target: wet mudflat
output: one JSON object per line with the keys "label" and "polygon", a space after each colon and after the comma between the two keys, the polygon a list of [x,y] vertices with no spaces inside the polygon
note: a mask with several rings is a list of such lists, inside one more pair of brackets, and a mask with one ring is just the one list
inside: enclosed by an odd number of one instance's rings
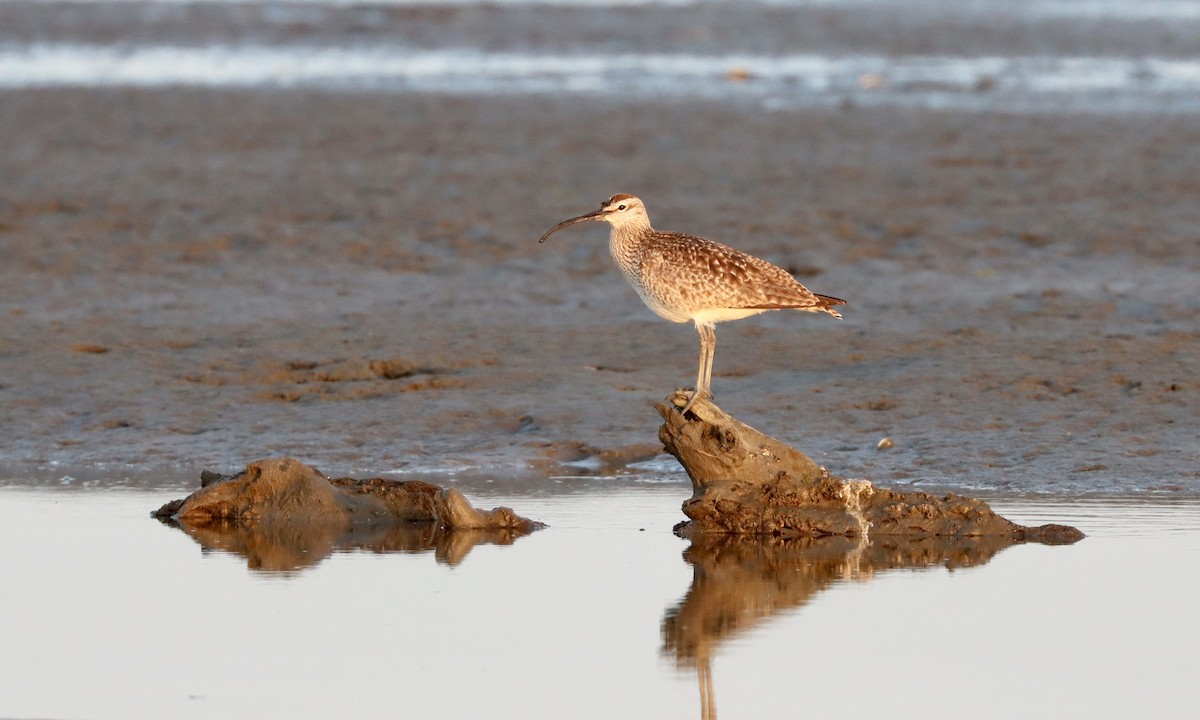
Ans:
{"label": "wet mudflat", "polygon": [[6,548],[2,603],[8,617],[0,663],[0,715],[65,718],[351,715],[392,707],[414,715],[561,717],[700,717],[706,691],[721,717],[885,714],[902,718],[928,717],[932,708],[971,707],[974,717],[1050,716],[1122,717],[1139,711],[1166,718],[1191,716],[1190,683],[1200,652],[1188,636],[1200,581],[1200,501],[1146,496],[1090,498],[985,496],[996,510],[1025,525],[1069,521],[1089,534],[1073,546],[1019,545],[999,552],[930,550],[902,561],[876,547],[748,543],[732,547],[694,546],[670,533],[686,483],[649,475],[641,478],[551,478],[538,483],[448,481],[482,504],[512,504],[552,526],[508,545],[481,544],[449,556],[435,547],[364,545],[277,570],[235,551],[204,547],[182,532],[149,519],[149,512],[179,488],[80,489],[11,482],[0,490],[0,546]]}
{"label": "wet mudflat", "polygon": [[[724,408],[849,478],[1042,491],[1197,490],[1196,359],[1197,115],[1003,115],[858,108],[779,113],[727,104],[290,91],[58,89],[6,93],[0,133],[14,142],[1,157],[4,251],[0,415],[7,432],[0,461],[30,474],[41,468],[129,467],[134,474],[188,473],[270,455],[298,455],[328,472],[554,467],[564,462],[622,463],[654,452],[657,418],[649,405],[695,376],[696,331],[649,314],[613,267],[600,228],[536,244],[549,226],[619,191],[638,191],[658,228],[696,231],[793,269],[811,289],[849,299],[843,322],[776,313],[721,326],[713,388]],[[895,441],[888,453],[874,449],[883,436]]]}
{"label": "wet mudflat", "polygon": [[599,227],[536,244],[548,227],[620,191],[641,196],[657,228],[704,234],[787,268],[813,290],[848,299],[842,322],[778,312],[721,326],[713,388],[725,409],[843,475],[875,481],[1045,492],[1200,491],[1197,360],[1200,117],[1195,110],[1197,15],[1181,3],[938,3],[621,4],[619,26],[605,3],[291,4],[4,3],[0,10],[0,139],[0,427],[0,465],[22,476],[88,471],[176,478],[272,455],[295,455],[331,473],[483,470],[565,472],[564,462],[616,469],[656,452],[654,402],[695,375],[696,333],[649,314],[612,265]]}

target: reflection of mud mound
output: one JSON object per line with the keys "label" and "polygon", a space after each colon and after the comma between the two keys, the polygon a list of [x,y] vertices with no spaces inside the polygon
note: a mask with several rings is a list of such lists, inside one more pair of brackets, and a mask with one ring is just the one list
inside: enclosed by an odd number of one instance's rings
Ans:
{"label": "reflection of mud mound", "polygon": [[656,407],[664,420],[659,435],[666,448],[683,465],[693,482],[694,494],[682,507],[691,520],[678,528],[685,534],[724,533],[803,537],[843,536],[962,537],[999,536],[1015,541],[1074,542],[1083,536],[1077,529],[1054,525],[1026,529],[995,514],[985,502],[950,494],[940,498],[921,492],[900,492],[876,487],[864,480],[845,480],[833,476],[799,451],[744,424],[707,401],[698,401],[684,417],[676,409],[687,397],[679,392]]}
{"label": "reflection of mud mound", "polygon": [[684,557],[693,567],[693,582],[682,602],[667,611],[662,622],[663,652],[674,657],[680,667],[695,667],[698,676],[702,718],[716,718],[716,705],[712,660],[719,645],[778,614],[803,606],[828,587],[839,582],[868,582],[879,572],[892,569],[943,566],[949,569],[983,565],[1002,549],[1019,542],[1002,535],[952,538],[927,536],[917,539],[889,536],[869,540],[864,536],[828,535],[820,538],[708,533],[694,535]]}
{"label": "reflection of mud mound", "polygon": [[363,549],[384,552],[436,550],[439,560],[456,564],[474,545],[485,542],[506,544],[543,526],[515,514],[510,508],[483,510],[472,507],[461,492],[418,481],[328,479],[316,470],[292,458],[257,460],[235,476],[204,473],[201,488],[186,498],[166,504],[153,515],[182,529],[207,548],[232,551],[249,557],[251,567],[284,571],[313,564],[339,549]]}
{"label": "reflection of mud mound", "polygon": [[434,522],[409,522],[398,524],[344,527],[340,529],[325,523],[284,524],[273,522],[259,522],[252,525],[222,520],[199,526],[167,519],[168,523],[179,527],[205,549],[234,553],[246,557],[250,569],[269,571],[292,571],[316,565],[334,552],[361,551],[380,553],[423,553],[432,551],[438,562],[453,565],[459,564],[475,546],[485,544],[509,545],[527,533],[511,528],[479,529],[448,529]]}
{"label": "reflection of mud mound", "polygon": [[683,554],[694,570],[693,583],[682,603],[668,611],[663,621],[664,649],[685,666],[709,658],[714,648],[724,639],[738,634],[781,611],[799,607],[834,583],[849,581],[868,582],[878,572],[894,569],[942,566],[951,569],[982,565],[1013,542],[1004,537],[944,538],[930,537],[914,540],[888,536],[869,541],[861,537],[829,536],[819,538],[799,537],[791,539],[724,534],[704,534],[693,537],[691,546]]}

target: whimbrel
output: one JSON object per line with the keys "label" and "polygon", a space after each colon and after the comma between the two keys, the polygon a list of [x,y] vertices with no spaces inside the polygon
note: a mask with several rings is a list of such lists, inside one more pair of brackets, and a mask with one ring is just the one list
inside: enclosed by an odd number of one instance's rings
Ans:
{"label": "whimbrel", "polygon": [[700,397],[711,396],[711,375],[715,346],[715,323],[744,318],[770,310],[791,309],[826,313],[840,319],[841,315],[832,307],[846,303],[840,299],[811,292],[783,269],[763,260],[702,237],[653,229],[642,201],[633,195],[617,194],[605,201],[598,210],[558,223],[540,238],[541,243],[561,228],[587,221],[603,221],[611,224],[610,251],[614,260],[646,305],[658,315],[673,322],[693,321],[700,337],[700,361],[695,391],[680,413],[686,413]]}

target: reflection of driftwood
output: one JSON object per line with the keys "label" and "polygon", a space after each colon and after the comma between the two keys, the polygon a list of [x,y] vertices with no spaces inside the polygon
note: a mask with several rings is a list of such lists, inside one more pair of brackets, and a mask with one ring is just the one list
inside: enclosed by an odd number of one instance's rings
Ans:
{"label": "reflection of driftwood", "polygon": [[250,569],[266,571],[293,571],[316,565],[334,552],[361,551],[380,553],[418,553],[433,552],[437,562],[457,566],[476,545],[489,544],[508,545],[526,533],[510,528],[484,529],[449,529],[430,521],[412,521],[403,523],[341,526],[318,522],[291,523],[259,522],[248,524],[224,520],[198,525],[166,519],[167,523],[179,527],[205,549],[228,552],[244,556]]}
{"label": "reflection of driftwood", "polygon": [[153,515],[183,529],[205,547],[232,551],[249,557],[251,567],[270,569],[292,569],[315,563],[335,550],[359,548],[385,552],[437,550],[439,559],[455,564],[475,545],[484,542],[506,544],[543,526],[516,515],[511,509],[480,510],[471,506],[461,492],[418,481],[328,479],[311,467],[290,458],[258,460],[233,477],[204,473],[201,488],[187,498],[166,504]]}
{"label": "reflection of driftwood", "polygon": [[658,433],[668,452],[679,460],[693,482],[694,494],[682,507],[691,522],[681,525],[680,532],[691,537],[706,533],[772,535],[782,537],[864,536],[943,537],[1003,536],[1015,541],[1073,542],[1083,536],[1077,529],[1056,525],[1025,529],[995,514],[984,502],[951,494],[939,498],[922,492],[901,492],[875,487],[867,481],[836,478],[801,452],[738,421],[707,400],[697,401],[685,417],[676,410],[688,397],[679,391],[656,407],[665,422]]}
{"label": "reflection of driftwood", "polygon": [[664,652],[674,657],[679,667],[695,667],[700,685],[701,717],[708,719],[716,718],[715,693],[711,662],[719,645],[781,612],[801,607],[831,585],[841,582],[869,582],[876,573],[892,569],[942,566],[951,569],[981,565],[1015,542],[1004,536],[906,538],[897,536],[881,536],[870,539],[864,536],[828,535],[819,538],[707,533],[694,535],[684,557],[693,567],[693,581],[683,601],[667,612],[662,623]]}
{"label": "reflection of driftwood", "polygon": [[1013,542],[1002,536],[963,538],[926,537],[914,540],[900,537],[879,537],[872,539],[842,536],[784,538],[726,534],[696,534],[683,556],[693,567],[693,582],[684,600],[667,614],[663,622],[664,646],[684,666],[708,657],[720,641],[744,631],[779,612],[802,606],[835,582],[871,580],[877,572],[898,568],[919,568],[940,566],[952,569],[982,565]]}

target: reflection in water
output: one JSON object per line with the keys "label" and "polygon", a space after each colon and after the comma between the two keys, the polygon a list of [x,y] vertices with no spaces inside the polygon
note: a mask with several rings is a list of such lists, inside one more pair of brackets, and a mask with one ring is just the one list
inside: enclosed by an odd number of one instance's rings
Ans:
{"label": "reflection in water", "polygon": [[315,566],[333,553],[358,550],[380,553],[421,553],[433,551],[437,563],[458,565],[475,546],[483,544],[509,545],[526,533],[513,529],[447,529],[434,522],[415,522],[364,526],[312,523],[256,523],[252,525],[220,521],[201,526],[164,520],[165,524],[178,527],[199,543],[204,549],[233,553],[246,557],[249,569],[272,572],[289,572]]}
{"label": "reflection in water", "polygon": [[695,667],[699,679],[702,717],[707,720],[717,717],[711,665],[716,649],[723,641],[749,630],[773,615],[805,605],[808,601],[833,584],[850,581],[867,582],[878,572],[892,569],[943,566],[950,570],[984,564],[1013,542],[1000,536],[952,539],[931,537],[918,540],[884,537],[871,540],[838,536],[786,540],[770,537],[722,535],[702,535],[695,538],[683,556],[693,567],[693,582],[683,601],[666,612],[662,625],[664,652],[673,655],[680,667]]}

